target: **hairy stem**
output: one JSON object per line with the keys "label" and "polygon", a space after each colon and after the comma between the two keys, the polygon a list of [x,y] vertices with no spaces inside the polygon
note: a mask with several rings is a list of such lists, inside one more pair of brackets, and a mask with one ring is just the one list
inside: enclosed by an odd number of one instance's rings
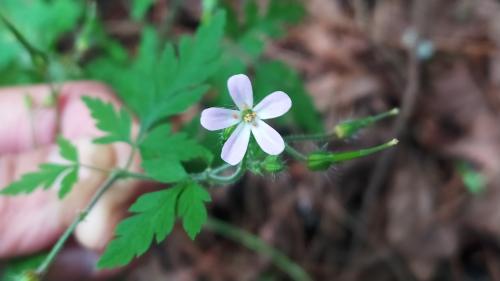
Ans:
{"label": "hairy stem", "polygon": [[225,164],[222,165],[213,169],[208,169],[203,172],[191,175],[194,180],[199,181],[205,181],[211,183],[224,185],[231,184],[237,181],[244,175],[246,170],[243,163],[239,164],[233,174],[227,176],[223,176],[217,175],[220,173],[232,167],[231,165]]}
{"label": "hairy stem", "polygon": [[298,160],[303,161],[307,161],[307,157],[303,154],[289,145],[285,143],[285,151],[293,157],[297,159]]}
{"label": "hairy stem", "polygon": [[313,141],[317,141],[319,142],[324,141],[328,141],[336,138],[336,134],[333,132],[329,132],[331,133],[323,133],[303,135],[292,135],[284,137],[284,139],[288,142]]}
{"label": "hairy stem", "polygon": [[310,281],[312,279],[302,267],[291,260],[287,256],[264,241],[258,237],[246,231],[220,220],[209,217],[206,224],[207,228],[225,237],[235,241],[256,252],[270,259],[273,264],[287,274],[292,280],[299,281]]}
{"label": "hairy stem", "polygon": [[62,249],[68,239],[73,233],[80,222],[82,222],[100,199],[105,193],[108,190],[112,187],[114,183],[122,177],[122,171],[116,171],[111,173],[107,179],[103,183],[84,210],[77,216],[56,243],[51,250],[41,265],[37,268],[36,272],[39,277],[43,277],[46,273],[55,260],[55,259]]}

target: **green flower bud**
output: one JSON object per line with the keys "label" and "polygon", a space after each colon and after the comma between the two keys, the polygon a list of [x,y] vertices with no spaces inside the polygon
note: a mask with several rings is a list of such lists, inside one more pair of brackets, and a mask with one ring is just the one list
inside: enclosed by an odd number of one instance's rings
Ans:
{"label": "green flower bud", "polygon": [[308,168],[315,171],[320,170],[325,170],[329,168],[332,164],[346,161],[366,156],[382,151],[398,144],[398,139],[393,139],[380,145],[362,149],[353,151],[341,152],[338,153],[320,152],[313,153],[308,156],[307,161]]}
{"label": "green flower bud", "polygon": [[346,121],[339,124],[334,128],[335,135],[340,139],[349,138],[358,133],[362,129],[372,125],[377,122],[386,118],[400,114],[399,113],[399,109],[397,108],[392,109],[392,110],[376,115],[360,119]]}
{"label": "green flower bud", "polygon": [[280,172],[284,170],[285,166],[282,160],[277,156],[267,156],[261,163],[261,168],[265,171],[271,173],[276,173]]}
{"label": "green flower bud", "polygon": [[307,165],[310,170],[315,171],[327,170],[333,163],[333,162],[331,158],[331,153],[323,152],[317,152],[310,154],[307,159]]}

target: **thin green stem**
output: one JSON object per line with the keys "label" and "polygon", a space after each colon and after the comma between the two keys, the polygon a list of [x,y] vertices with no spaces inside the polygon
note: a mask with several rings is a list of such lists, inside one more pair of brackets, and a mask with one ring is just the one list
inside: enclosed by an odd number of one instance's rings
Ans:
{"label": "thin green stem", "polygon": [[227,184],[231,184],[236,182],[245,174],[245,170],[242,164],[240,164],[236,169],[234,173],[230,175],[226,176],[220,176],[216,174],[218,173],[209,173],[208,177],[208,181],[213,183],[227,185]]}
{"label": "thin green stem", "polygon": [[39,50],[30,43],[24,36],[7,17],[4,16],[3,13],[0,13],[0,21],[4,23],[4,24],[10,32],[16,39],[28,52],[34,64],[38,66],[39,63],[46,64],[47,59],[47,55],[43,52]]}
{"label": "thin green stem", "polygon": [[113,170],[104,169],[99,167],[97,167],[90,165],[79,163],[78,165],[83,168],[84,168],[95,171],[103,173],[109,174],[113,172]]}
{"label": "thin green stem", "polygon": [[105,193],[106,191],[110,189],[115,182],[122,177],[122,173],[117,171],[110,174],[104,183],[103,183],[84,210],[77,216],[63,234],[58,240],[49,253],[41,265],[37,268],[36,273],[40,278],[44,276],[67,241],[72,234],[75,230],[79,223],[83,221],[96,204]]}
{"label": "thin green stem", "polygon": [[307,161],[307,156],[306,156],[297,150],[292,147],[288,144],[285,144],[285,151],[293,157],[297,159],[298,160],[303,161]]}
{"label": "thin green stem", "polygon": [[146,174],[142,173],[138,173],[127,171],[123,171],[123,176],[129,178],[133,178],[148,181],[154,181],[154,179]]}
{"label": "thin green stem", "polygon": [[273,247],[258,237],[249,232],[220,220],[209,217],[206,224],[207,228],[225,237],[237,242],[250,249],[270,259],[273,264],[287,274],[292,280],[299,281],[311,281],[312,279],[302,267],[290,259],[283,253]]}
{"label": "thin green stem", "polygon": [[333,163],[336,163],[354,159],[357,158],[363,157],[376,153],[398,144],[398,140],[396,139],[392,139],[392,140],[386,143],[376,146],[368,148],[352,151],[337,153],[333,153],[328,156],[329,160]]}
{"label": "thin green stem", "polygon": [[38,144],[36,136],[35,120],[34,115],[33,105],[33,101],[29,93],[24,94],[24,100],[25,106],[28,112],[29,121],[32,144],[32,147],[36,149],[37,147],[38,149]]}
{"label": "thin green stem", "polygon": [[[201,182],[206,182],[225,185],[233,183],[237,181],[244,175],[245,171],[243,165],[239,165],[234,172],[230,175],[226,176],[222,176],[218,175],[220,173],[234,166],[224,164],[220,166],[213,169],[208,169],[203,172],[199,173],[194,173],[189,175],[191,179]],[[149,181],[154,181],[154,179],[148,175],[143,173],[137,173],[124,170],[122,171],[123,177],[132,178]]]}
{"label": "thin green stem", "polygon": [[132,148],[131,152],[124,168],[124,170],[128,170],[132,163],[136,153],[137,149],[137,144],[133,142],[130,143],[130,144]]}
{"label": "thin green stem", "polygon": [[218,174],[228,169],[233,167],[232,165],[228,164],[222,164],[222,165],[211,170],[212,173],[214,174]]}
{"label": "thin green stem", "polygon": [[292,135],[284,137],[285,141],[290,142],[311,141],[328,141],[332,139],[336,138],[336,134],[333,132],[329,133],[322,133],[306,135]]}
{"label": "thin green stem", "polygon": [[43,277],[46,273],[64,246],[69,237],[72,235],[79,223],[83,221],[101,198],[113,185],[116,181],[132,174],[128,170],[132,163],[137,147],[134,142],[132,145],[132,150],[124,168],[111,171],[109,171],[88,165],[80,164],[80,166],[91,169],[103,172],[109,172],[108,178],[104,181],[83,211],[77,216],[52,248],[48,255],[41,265],[37,268],[36,272],[39,277]]}
{"label": "thin green stem", "polygon": [[222,165],[213,169],[208,169],[202,173],[191,174],[192,179],[199,181],[203,181],[211,183],[224,185],[231,184],[239,180],[245,173],[244,164],[240,163],[232,174],[227,176],[223,176],[217,175],[220,173],[232,167],[231,165],[225,164]]}

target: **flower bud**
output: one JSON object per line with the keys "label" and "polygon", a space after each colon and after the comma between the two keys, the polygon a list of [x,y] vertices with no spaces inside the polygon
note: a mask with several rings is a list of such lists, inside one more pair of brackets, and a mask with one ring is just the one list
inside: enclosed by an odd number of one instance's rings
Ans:
{"label": "flower bud", "polygon": [[277,156],[267,156],[263,162],[261,162],[261,168],[265,171],[271,173],[277,173],[283,171],[285,166],[284,165],[283,161]]}
{"label": "flower bud", "polygon": [[331,153],[321,152],[317,152],[310,154],[307,159],[307,165],[310,170],[315,171],[319,171],[328,169],[333,163],[331,159]]}
{"label": "flower bud", "polygon": [[321,170],[325,170],[329,168],[332,164],[346,161],[366,156],[382,151],[398,144],[398,139],[393,139],[380,145],[362,149],[353,151],[342,152],[336,153],[322,152],[318,152],[310,154],[307,159],[307,164],[309,169],[314,171]]}
{"label": "flower bud", "polygon": [[386,118],[400,114],[398,108],[393,108],[392,110],[375,115],[360,119],[353,120],[349,120],[341,123],[334,127],[334,131],[337,138],[342,139],[349,138],[357,134],[360,130],[372,125],[377,122]]}

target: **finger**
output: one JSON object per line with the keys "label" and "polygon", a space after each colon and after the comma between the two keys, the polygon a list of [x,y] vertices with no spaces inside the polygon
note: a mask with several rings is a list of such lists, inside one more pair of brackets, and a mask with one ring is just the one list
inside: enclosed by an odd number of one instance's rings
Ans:
{"label": "finger", "polygon": [[[61,132],[66,138],[75,139],[83,137],[94,137],[101,134],[95,127],[94,123],[85,105],[81,100],[81,96],[88,95],[119,104],[109,88],[97,82],[71,82],[60,85],[56,102],[53,106],[47,103],[51,95],[51,88],[46,85],[4,88],[0,89],[0,119],[3,123],[0,127],[0,154],[11,153],[18,153],[32,149],[35,145],[42,146],[53,143],[57,132],[59,119]],[[32,107],[27,107],[25,100],[27,96],[32,102]]]}
{"label": "finger", "polygon": [[[63,227],[57,217],[58,213],[58,203],[56,198],[53,194],[38,191],[29,196],[0,197],[0,258],[5,258],[18,255],[29,254],[46,247],[56,239],[59,234],[63,231]],[[0,157],[0,182],[2,187],[22,173],[36,169],[36,165],[45,159],[48,153],[48,149],[44,149],[19,155],[16,157],[10,156]]]}
{"label": "finger", "polygon": [[[0,197],[0,258],[10,257],[34,253],[51,246],[69,224],[71,220],[81,212],[91,196],[100,184],[104,181],[105,175],[96,171],[82,170],[79,174],[79,180],[71,194],[63,201],[58,200],[57,190],[52,189],[48,191],[39,190],[32,194],[10,197]],[[2,174],[2,182],[17,179],[23,174],[37,169],[37,165],[42,162],[57,162],[58,152],[55,146],[12,156],[5,156],[0,159],[0,174]],[[76,143],[82,159],[91,165],[95,165],[105,168],[113,167],[115,157],[112,146],[96,146],[87,141],[82,140]]]}

